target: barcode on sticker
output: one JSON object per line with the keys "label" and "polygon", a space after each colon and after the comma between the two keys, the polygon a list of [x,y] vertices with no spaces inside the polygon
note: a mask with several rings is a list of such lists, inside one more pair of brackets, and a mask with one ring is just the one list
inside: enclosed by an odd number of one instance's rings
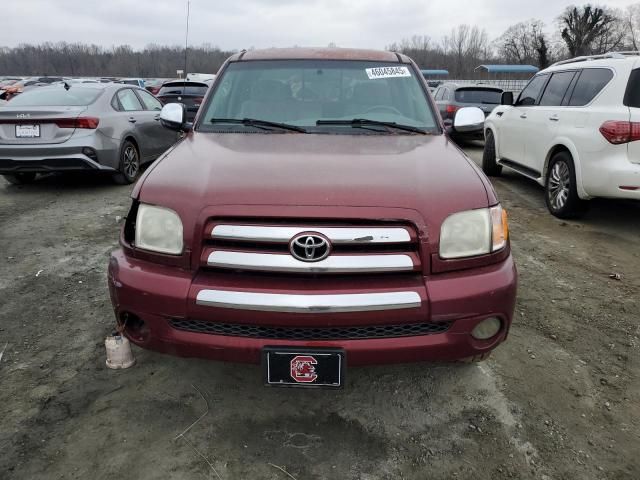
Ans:
{"label": "barcode on sticker", "polygon": [[368,77],[370,79],[390,78],[397,77],[410,77],[411,74],[407,66],[398,66],[396,67],[381,67],[371,68],[365,69]]}

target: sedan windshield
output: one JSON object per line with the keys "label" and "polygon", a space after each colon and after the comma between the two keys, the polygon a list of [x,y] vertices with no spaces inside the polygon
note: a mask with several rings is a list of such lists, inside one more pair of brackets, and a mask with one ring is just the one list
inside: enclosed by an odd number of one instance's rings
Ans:
{"label": "sedan windshield", "polygon": [[413,132],[434,133],[439,131],[439,127],[428,102],[421,82],[409,65],[363,61],[348,61],[288,60],[284,61],[252,61],[231,63],[227,68],[196,128],[206,131],[226,129],[236,131],[244,126],[256,130],[254,122],[220,122],[219,119],[254,120],[273,122],[301,127],[307,132],[320,133],[380,133],[411,134],[411,129],[389,128],[374,122],[363,128],[362,119],[413,127]]}

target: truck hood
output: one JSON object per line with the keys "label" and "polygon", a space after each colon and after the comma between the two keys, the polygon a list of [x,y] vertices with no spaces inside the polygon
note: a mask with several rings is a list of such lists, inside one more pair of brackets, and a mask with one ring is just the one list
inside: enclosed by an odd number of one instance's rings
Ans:
{"label": "truck hood", "polygon": [[392,207],[415,210],[425,219],[441,218],[452,212],[485,207],[496,201],[489,183],[472,161],[444,135],[339,135],[317,134],[224,134],[192,132],[166,155],[150,167],[132,194],[143,202],[166,206],[188,216],[207,207],[223,205],[345,207]]}

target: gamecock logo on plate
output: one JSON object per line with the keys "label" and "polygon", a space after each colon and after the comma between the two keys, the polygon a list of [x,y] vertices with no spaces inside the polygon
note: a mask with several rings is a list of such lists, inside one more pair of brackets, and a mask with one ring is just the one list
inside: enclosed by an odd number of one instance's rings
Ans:
{"label": "gamecock logo on plate", "polygon": [[317,364],[317,360],[313,356],[307,355],[298,355],[293,358],[290,363],[290,373],[293,380],[299,383],[311,383],[315,381],[318,376],[316,373],[315,365]]}

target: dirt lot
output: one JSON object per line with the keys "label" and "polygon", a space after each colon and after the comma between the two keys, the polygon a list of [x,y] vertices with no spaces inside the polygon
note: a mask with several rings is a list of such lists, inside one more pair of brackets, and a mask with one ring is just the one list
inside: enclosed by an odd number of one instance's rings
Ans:
{"label": "dirt lot", "polygon": [[[495,181],[497,192],[510,213],[514,253],[521,276],[516,318],[509,340],[485,363],[474,365],[426,364],[350,369],[347,389],[337,392],[264,389],[258,367],[170,357],[135,349],[138,364],[128,371],[110,371],[104,367],[104,338],[114,324],[105,279],[108,252],[116,246],[118,230],[129,204],[129,188],[113,186],[108,179],[48,177],[20,189],[0,181],[0,349],[9,342],[0,363],[0,479],[106,478],[111,479],[428,479],[640,479],[640,328],[640,204],[614,201],[594,201],[589,216],[580,222],[562,222],[546,213],[541,188],[511,174]],[[466,149],[477,161],[482,150],[476,145]],[[619,272],[620,282],[608,277]],[[199,419],[183,436],[178,436]]]}

